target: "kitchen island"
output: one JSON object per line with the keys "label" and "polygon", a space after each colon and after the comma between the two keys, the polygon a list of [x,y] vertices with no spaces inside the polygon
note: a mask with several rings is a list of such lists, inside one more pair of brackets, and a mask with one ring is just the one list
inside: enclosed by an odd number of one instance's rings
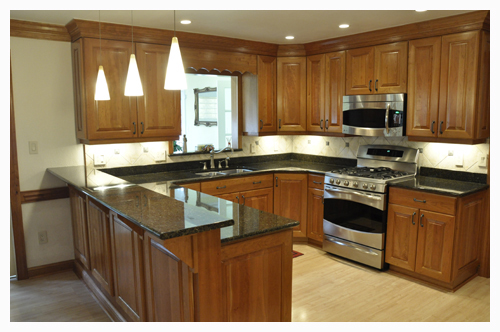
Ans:
{"label": "kitchen island", "polygon": [[70,188],[74,238],[76,272],[96,296],[101,304],[114,320],[126,321],[291,321],[292,228],[300,223],[293,220],[180,187],[173,198],[96,170],[87,175],[83,166],[48,169],[50,173],[65,181]]}

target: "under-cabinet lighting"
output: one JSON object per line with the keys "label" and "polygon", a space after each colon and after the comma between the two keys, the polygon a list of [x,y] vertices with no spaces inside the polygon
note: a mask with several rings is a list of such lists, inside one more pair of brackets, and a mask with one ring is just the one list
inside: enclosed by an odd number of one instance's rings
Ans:
{"label": "under-cabinet lighting", "polygon": [[183,24],[191,24],[191,21],[189,20],[181,20],[180,23]]}
{"label": "under-cabinet lighting", "polygon": [[294,36],[286,36],[285,38],[289,40],[295,39],[294,38]]}
{"label": "under-cabinet lighting", "polygon": [[343,24],[339,25],[339,28],[343,28],[342,29],[350,27],[349,26],[349,24]]}
{"label": "under-cabinet lighting", "polygon": [[424,12],[428,10],[426,10],[414,10],[417,12]]}

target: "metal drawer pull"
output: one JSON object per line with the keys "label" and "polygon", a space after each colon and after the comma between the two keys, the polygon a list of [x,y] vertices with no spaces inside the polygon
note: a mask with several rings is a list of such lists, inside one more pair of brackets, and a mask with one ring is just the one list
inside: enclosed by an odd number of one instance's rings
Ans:
{"label": "metal drawer pull", "polygon": [[141,129],[141,134],[145,133],[144,132],[144,124],[145,123],[141,122],[142,130]]}
{"label": "metal drawer pull", "polygon": [[242,195],[243,201],[243,203],[241,204],[245,205],[245,196]]}
{"label": "metal drawer pull", "polygon": [[426,203],[426,200],[419,200],[415,198],[413,199],[415,202]]}
{"label": "metal drawer pull", "polygon": [[254,180],[253,184],[260,184],[261,182],[262,181],[257,181],[255,182]]}
{"label": "metal drawer pull", "polygon": [[278,177],[275,178],[276,182],[276,187],[278,187]]}
{"label": "metal drawer pull", "polygon": [[216,189],[222,189],[226,188],[226,186],[218,187],[217,185]]}
{"label": "metal drawer pull", "polygon": [[416,214],[416,212],[413,212],[411,220],[412,224],[415,225],[414,218],[414,217]]}
{"label": "metal drawer pull", "polygon": [[369,83],[369,91],[371,92],[372,91],[371,86],[372,80],[370,80]]}
{"label": "metal drawer pull", "polygon": [[320,185],[323,183],[321,182],[313,181],[314,184],[318,184]]}
{"label": "metal drawer pull", "polygon": [[324,130],[323,129],[322,124],[323,123],[323,119],[321,119],[320,122],[320,129]]}
{"label": "metal drawer pull", "polygon": [[133,133],[135,136],[136,132],[136,124],[137,123],[133,122],[134,129]]}
{"label": "metal drawer pull", "polygon": [[237,202],[239,205],[239,196],[236,196]]}
{"label": "metal drawer pull", "polygon": [[439,128],[440,134],[443,134],[442,126],[444,122],[442,120],[440,123],[440,127]]}
{"label": "metal drawer pull", "polygon": [[435,122],[437,121],[432,121],[431,126],[431,133],[434,134],[435,133],[434,128]]}
{"label": "metal drawer pull", "polygon": [[377,82],[378,84],[378,78],[375,82],[375,90],[378,91]]}
{"label": "metal drawer pull", "polygon": [[326,119],[325,122],[325,129],[328,130],[329,129],[328,124],[329,119]]}
{"label": "metal drawer pull", "polygon": [[263,128],[263,126],[264,124],[262,119],[260,119],[261,127],[260,125],[260,130],[264,129]]}
{"label": "metal drawer pull", "polygon": [[424,227],[423,222],[422,224],[422,219],[424,216],[424,214],[421,214],[420,219],[420,226],[423,227]]}

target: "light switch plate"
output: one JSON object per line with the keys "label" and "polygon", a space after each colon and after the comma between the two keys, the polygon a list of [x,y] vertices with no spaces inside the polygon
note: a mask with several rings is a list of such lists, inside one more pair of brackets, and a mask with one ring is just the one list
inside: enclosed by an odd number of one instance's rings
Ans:
{"label": "light switch plate", "polygon": [[29,141],[29,154],[38,154],[38,142],[36,141]]}
{"label": "light switch plate", "polygon": [[486,168],[487,166],[488,154],[484,153],[480,155],[479,167]]}

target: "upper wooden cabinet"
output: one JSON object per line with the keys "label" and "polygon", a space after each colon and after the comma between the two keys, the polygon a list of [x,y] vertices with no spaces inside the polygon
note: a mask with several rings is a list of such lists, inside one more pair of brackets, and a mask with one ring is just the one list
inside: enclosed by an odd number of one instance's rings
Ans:
{"label": "upper wooden cabinet", "polygon": [[463,33],[410,41],[408,80],[408,100],[407,135],[412,139],[437,138],[452,142],[477,143],[489,137],[489,32],[473,31]]}
{"label": "upper wooden cabinet", "polygon": [[277,128],[277,115],[276,104],[277,100],[276,96],[277,62],[276,57],[264,56],[257,56],[257,76],[250,73],[245,73],[242,77],[242,87],[243,93],[242,97],[243,105],[243,131],[245,135],[276,134]]}
{"label": "upper wooden cabinet", "polygon": [[277,62],[277,104],[278,126],[278,132],[297,132],[306,131],[306,57],[278,57]]}
{"label": "upper wooden cabinet", "polygon": [[307,131],[330,133],[342,133],[342,100],[345,93],[345,51],[316,55],[307,57]]}
{"label": "upper wooden cabinet", "polygon": [[407,66],[408,42],[399,42],[395,43],[350,50],[346,51],[346,95],[371,94],[406,93]]}
{"label": "upper wooden cabinet", "polygon": [[[144,97],[128,97],[124,95],[125,85],[132,47],[130,42],[82,38],[72,43],[73,75],[74,84],[75,112],[77,137],[83,143],[105,143],[132,142],[175,139],[181,134],[180,125],[180,92],[163,91],[164,78],[169,48],[165,46],[138,44],[137,57],[144,93]],[[94,98],[97,75],[99,65],[103,65],[111,100],[105,101],[95,101]]]}

